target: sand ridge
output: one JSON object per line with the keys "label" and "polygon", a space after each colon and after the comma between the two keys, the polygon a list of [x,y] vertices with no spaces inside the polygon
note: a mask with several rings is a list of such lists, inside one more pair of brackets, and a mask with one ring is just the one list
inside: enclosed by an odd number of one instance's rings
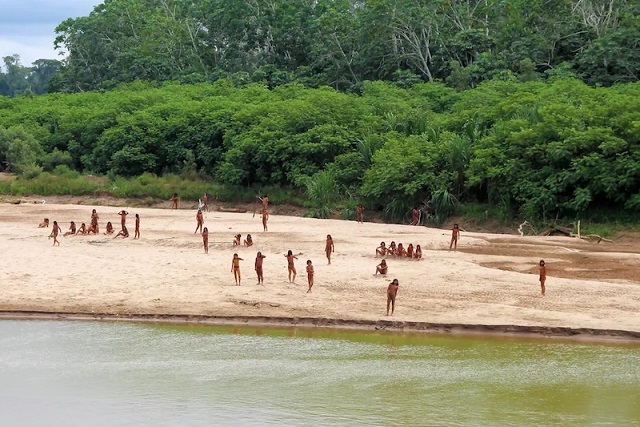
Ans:
{"label": "sand ridge", "polygon": [[[385,319],[385,287],[395,277],[400,283],[395,321],[454,324],[521,325],[640,331],[640,256],[630,245],[601,245],[560,237],[526,237],[463,232],[457,252],[447,251],[450,231],[423,227],[327,220],[271,215],[268,232],[263,232],[259,215],[211,211],[205,215],[205,226],[209,228],[210,254],[204,255],[201,237],[193,232],[196,226],[195,210],[131,208],[128,225],[132,234],[134,213],[141,215],[141,240],[115,239],[102,235],[61,237],[61,247],[52,247],[48,235],[51,229],[36,228],[44,216],[57,221],[65,232],[71,220],[88,223],[92,206],[41,204],[0,204],[0,311],[19,310],[45,312],[226,316],[301,317],[372,321]],[[375,247],[382,241],[421,244],[423,261],[387,258],[389,273],[387,278],[375,277]],[[102,232],[108,220],[119,230],[119,207],[97,206]],[[286,250],[302,254],[296,264],[299,274],[295,284],[287,283]],[[543,257],[548,265],[547,297],[540,298],[536,264]],[[257,250],[268,256],[264,261],[265,287],[257,287],[253,264]],[[235,287],[230,262],[235,251],[242,257],[242,286]],[[311,259],[315,267],[314,293],[306,294],[305,260]],[[332,234],[336,249],[330,266],[325,263],[324,246],[326,234]],[[233,235],[251,233],[255,244],[250,248],[232,246]]]}

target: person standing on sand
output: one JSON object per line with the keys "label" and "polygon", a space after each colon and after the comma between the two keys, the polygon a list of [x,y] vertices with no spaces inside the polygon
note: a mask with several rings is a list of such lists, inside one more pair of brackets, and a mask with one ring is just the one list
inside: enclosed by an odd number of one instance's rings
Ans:
{"label": "person standing on sand", "polygon": [[136,239],[140,238],[140,219],[139,214],[136,213],[135,216],[135,222],[134,239]]}
{"label": "person standing on sand", "polygon": [[325,249],[326,256],[328,260],[328,263],[330,266],[331,262],[331,255],[334,251],[335,250],[333,241],[331,235],[327,235]]}
{"label": "person standing on sand", "polygon": [[399,285],[398,279],[394,279],[388,286],[387,291],[387,311],[386,315],[389,316],[390,307],[391,309],[391,316],[393,316],[395,308],[395,303]]}
{"label": "person standing on sand", "polygon": [[452,236],[451,238],[449,250],[453,249],[452,248],[452,246],[454,250],[457,250],[457,241],[459,240],[460,236],[460,229],[458,224],[457,223],[453,225],[452,232]]}
{"label": "person standing on sand", "polygon": [[269,218],[269,215],[267,210],[265,209],[263,209],[261,213],[262,218],[263,230],[264,232],[268,231],[267,222]]}
{"label": "person standing on sand", "polygon": [[58,221],[53,221],[52,231],[51,236],[52,236],[54,240],[53,245],[54,247],[57,243],[58,247],[60,244],[58,240],[57,241],[58,234],[62,232],[62,231],[57,222]]}
{"label": "person standing on sand", "polygon": [[412,210],[412,220],[411,225],[413,226],[417,226],[419,223],[419,213],[420,213],[417,207],[414,207]]}
{"label": "person standing on sand", "polygon": [[128,214],[128,212],[124,210],[122,210],[117,214],[121,216],[121,228],[126,228],[126,217]]}
{"label": "person standing on sand", "polygon": [[311,293],[311,290],[314,284],[314,268],[311,260],[307,260],[307,264],[306,269],[308,277],[308,289],[307,293]]}
{"label": "person standing on sand", "polygon": [[93,233],[95,234],[99,234],[99,232],[98,221],[99,217],[95,208],[92,210],[90,226],[88,230],[87,229],[87,234]]}
{"label": "person standing on sand", "polygon": [[239,257],[237,253],[236,252],[233,256],[231,270],[234,274],[234,278],[235,280],[236,286],[240,286],[241,284],[241,279],[240,266],[239,262],[243,260],[243,259]]}
{"label": "person standing on sand", "polygon": [[363,217],[364,207],[362,204],[358,204],[356,210],[356,218],[358,223],[363,223]]}
{"label": "person standing on sand", "polygon": [[541,287],[541,295],[545,297],[546,286],[545,288],[546,276],[546,270],[545,261],[540,259],[539,264],[539,279]]}
{"label": "person standing on sand", "polygon": [[209,199],[208,194],[209,193],[205,192],[202,197],[203,209],[205,212],[209,212]]}
{"label": "person standing on sand", "polygon": [[255,261],[255,270],[257,275],[258,281],[257,285],[263,285],[264,287],[263,266],[263,259],[267,257],[260,252],[257,252],[257,255]]}
{"label": "person standing on sand", "polygon": [[261,201],[263,206],[263,210],[265,211],[268,209],[269,199],[267,195],[266,195],[262,197],[257,196],[257,198]]}
{"label": "person standing on sand", "polygon": [[204,220],[203,213],[201,209],[200,208],[197,212],[196,217],[197,225],[195,230],[194,233],[195,235],[199,230],[201,234],[202,233],[203,223],[204,225]]}
{"label": "person standing on sand", "polygon": [[168,200],[171,202],[171,209],[178,209],[179,205],[179,202],[180,198],[177,192],[174,192],[173,196]]}
{"label": "person standing on sand", "polygon": [[[284,255],[287,259],[288,265],[288,272],[289,282],[291,283],[295,283],[295,278],[297,273],[295,268],[294,261],[295,259],[299,259],[294,255],[293,256],[292,250],[288,250],[288,254]],[[292,278],[293,275],[293,280]]]}
{"label": "person standing on sand", "polygon": [[208,239],[209,235],[207,227],[204,227],[202,234],[204,248],[205,254],[208,254],[209,244]]}

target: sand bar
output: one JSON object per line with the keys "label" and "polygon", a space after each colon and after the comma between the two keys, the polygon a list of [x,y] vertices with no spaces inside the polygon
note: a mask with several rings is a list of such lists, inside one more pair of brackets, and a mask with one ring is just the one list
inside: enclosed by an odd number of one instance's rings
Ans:
{"label": "sand bar", "polygon": [[[61,313],[104,316],[197,319],[267,319],[333,326],[361,325],[365,327],[416,328],[430,324],[445,331],[465,325],[500,331],[524,331],[523,326],[542,334],[563,330],[616,335],[621,331],[640,332],[640,256],[631,244],[602,245],[560,237],[525,237],[463,232],[458,252],[447,251],[449,231],[424,227],[314,219],[271,215],[268,232],[263,232],[259,216],[249,213],[208,212],[204,221],[210,232],[210,252],[204,255],[200,236],[195,233],[195,210],[130,208],[129,229],[133,233],[133,214],[139,213],[142,219],[142,238],[121,240],[103,235],[62,237],[60,247],[52,247],[48,229],[36,228],[44,216],[58,221],[65,232],[71,220],[88,223],[92,206],[4,203],[0,205],[0,313]],[[419,262],[389,258],[389,277],[373,276],[377,262],[374,249],[382,241],[422,244],[424,259]],[[385,317],[385,288],[392,278],[400,279],[398,306],[392,319]],[[288,284],[285,251],[299,252],[297,284]],[[540,298],[536,262],[543,257],[548,265],[547,297]],[[118,207],[97,206],[102,231],[109,220],[119,228]],[[256,286],[253,264],[258,249],[268,256],[264,261],[265,287]],[[242,257],[243,282],[241,287],[234,286],[230,260],[235,251]],[[306,294],[305,260],[312,259],[316,273],[314,292]],[[232,248],[233,234],[252,234],[255,244],[250,248]],[[336,248],[331,265],[327,265],[323,247],[326,234],[332,234]]]}

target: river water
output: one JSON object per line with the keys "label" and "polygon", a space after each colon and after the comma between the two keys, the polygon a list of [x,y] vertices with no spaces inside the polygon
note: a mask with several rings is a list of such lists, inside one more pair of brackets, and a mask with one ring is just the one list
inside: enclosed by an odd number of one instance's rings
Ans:
{"label": "river water", "polygon": [[371,426],[409,425],[422,426],[640,426],[640,346],[627,344],[595,344],[552,340],[349,332],[331,330],[54,321],[18,321],[0,320],[0,426],[314,426],[318,425]]}

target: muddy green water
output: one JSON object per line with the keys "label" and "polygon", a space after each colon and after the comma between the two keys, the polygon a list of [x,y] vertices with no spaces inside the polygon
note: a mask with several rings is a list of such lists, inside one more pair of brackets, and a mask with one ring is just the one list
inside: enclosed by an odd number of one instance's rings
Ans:
{"label": "muddy green water", "polygon": [[445,426],[635,426],[640,425],[640,345],[602,344],[504,338],[345,332],[325,330],[186,326],[85,322],[0,320],[0,426],[290,426],[342,425],[347,426],[387,426],[392,425]]}

